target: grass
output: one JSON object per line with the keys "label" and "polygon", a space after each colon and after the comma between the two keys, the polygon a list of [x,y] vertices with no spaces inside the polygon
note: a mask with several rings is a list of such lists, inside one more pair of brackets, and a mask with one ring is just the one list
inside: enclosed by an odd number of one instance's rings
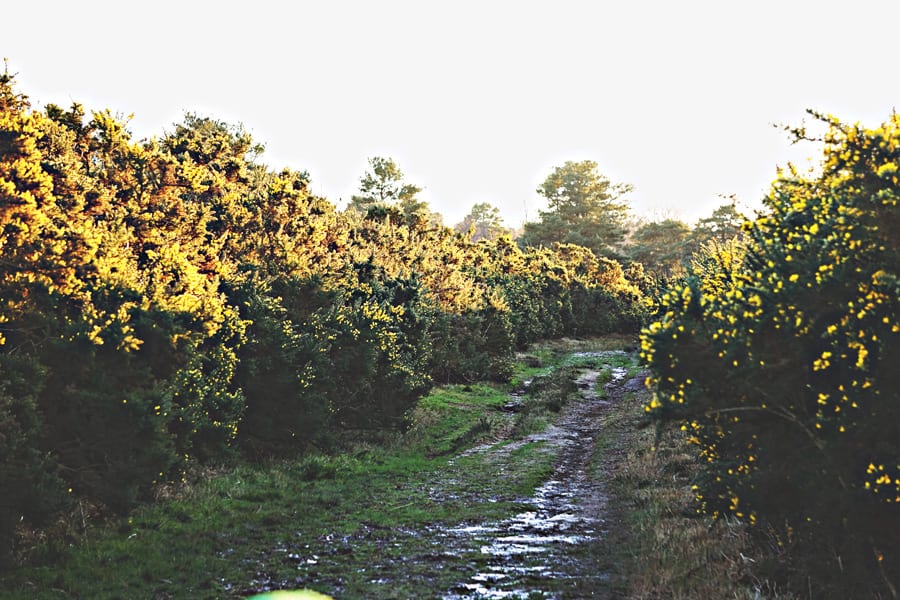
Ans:
{"label": "grass", "polygon": [[588,357],[572,358],[573,353],[584,352],[609,352],[620,351],[624,348],[634,347],[636,342],[633,336],[621,334],[612,334],[601,338],[579,339],[564,338],[557,340],[548,340],[534,345],[525,352],[517,353],[511,383],[512,389],[521,389],[525,382],[547,375],[557,367],[567,362],[571,364],[580,362],[584,366],[593,366],[597,361]]}
{"label": "grass", "polygon": [[546,394],[525,398],[525,415],[500,410],[511,399],[505,387],[479,384],[440,387],[421,400],[411,418],[408,433],[384,436],[379,442],[356,441],[336,455],[313,455],[265,464],[243,464],[210,472],[191,485],[168,491],[166,500],[136,510],[126,518],[87,523],[83,533],[64,544],[35,544],[29,564],[0,578],[0,596],[7,598],[218,598],[234,596],[275,583],[315,589],[349,598],[380,596],[367,565],[380,564],[383,571],[394,572],[391,595],[420,596],[434,589],[448,589],[470,569],[476,569],[477,548],[454,559],[458,570],[434,569],[434,547],[413,535],[396,537],[398,531],[502,520],[521,510],[521,498],[527,497],[551,474],[554,458],[540,443],[526,444],[498,458],[480,454],[458,456],[467,447],[496,441],[518,427],[520,436],[549,424]]}
{"label": "grass", "polygon": [[408,451],[420,451],[429,456],[446,456],[470,445],[495,430],[502,429],[505,415],[499,409],[510,400],[506,391],[495,386],[477,384],[443,386],[436,389],[420,401],[411,418],[411,427],[403,441]]}
{"label": "grass", "polygon": [[[613,338],[592,342],[557,342],[537,347],[516,367],[516,378],[534,380],[517,413],[502,409],[510,399],[507,388],[484,384],[438,387],[418,404],[406,434],[384,435],[379,442],[356,440],[337,453],[208,471],[191,485],[167,492],[165,499],[107,523],[81,516],[83,533],[56,544],[35,543],[29,564],[0,578],[0,597],[15,599],[50,598],[232,598],[274,585],[316,589],[343,598],[430,597],[477,573],[483,558],[478,548],[456,545],[451,552],[438,536],[416,533],[460,525],[501,521],[523,510],[522,501],[551,475],[556,458],[542,441],[521,442],[504,452],[464,452],[483,443],[499,448],[546,427],[576,391],[573,381],[580,368],[602,368],[597,391],[615,366],[637,371],[632,358],[622,355],[570,357],[573,351],[619,350],[631,340]],[[692,512],[690,483],[694,460],[675,431],[657,440],[653,428],[643,426],[644,391],[627,396],[607,412],[594,459],[594,476],[605,483],[610,494],[609,534],[584,549],[599,572],[614,574],[610,586],[619,596],[635,598],[755,598],[757,593],[778,597],[778,591],[754,578],[751,560],[755,555],[748,532],[736,523],[713,524]],[[591,582],[575,583],[570,593],[589,595]]]}
{"label": "grass", "polygon": [[667,431],[659,435],[644,419],[643,406],[648,399],[648,392],[628,393],[607,417],[594,468],[597,473],[606,473],[610,484],[613,527],[610,536],[611,556],[606,558],[617,565],[623,588],[622,596],[638,599],[686,599],[731,598],[737,599],[792,598],[789,594],[755,575],[754,566],[763,550],[755,545],[747,526],[735,521],[713,521],[696,513],[691,482],[697,470],[697,462],[679,431]]}
{"label": "grass", "polygon": [[[379,452],[357,457],[312,457],[260,467],[240,467],[187,490],[182,497],[143,508],[129,518],[90,533],[66,554],[62,563],[23,568],[5,580],[0,595],[11,598],[70,597],[79,598],[174,597],[213,598],[235,595],[252,582],[293,582],[328,592],[338,585],[344,597],[367,597],[372,591],[363,565],[427,554],[412,536],[399,548],[383,548],[383,541],[396,529],[501,519],[518,510],[517,496],[528,494],[546,475],[549,463],[537,447],[522,447],[503,468],[508,478],[496,478],[496,465],[481,463],[475,456],[462,459],[449,471],[456,479],[441,486],[447,489],[445,497],[433,497],[429,492],[446,474],[447,460],[426,458],[422,453]],[[425,570],[420,561],[410,561],[407,574],[414,582],[416,569]],[[330,558],[315,565],[308,564],[317,556]]]}

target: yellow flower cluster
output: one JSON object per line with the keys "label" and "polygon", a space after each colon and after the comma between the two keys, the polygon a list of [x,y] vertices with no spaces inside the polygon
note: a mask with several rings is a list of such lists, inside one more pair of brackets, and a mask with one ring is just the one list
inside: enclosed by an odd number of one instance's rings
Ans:
{"label": "yellow flower cluster", "polygon": [[[781,493],[777,486],[791,486],[793,496],[846,495],[840,502],[875,504],[858,505],[860,515],[900,501],[900,373],[900,238],[898,167],[900,163],[900,116],[894,114],[882,127],[871,130],[826,119],[831,124],[821,173],[799,174],[793,167],[782,172],[766,199],[767,212],[744,226],[746,238],[702,247],[685,279],[661,297],[656,318],[642,331],[641,356],[652,369],[652,398],[644,408],[652,418],[678,423],[705,469],[694,491],[703,511],[716,517],[730,514],[756,524],[757,520],[814,528],[836,517],[804,508],[776,500]],[[863,474],[858,464],[870,465]]]}

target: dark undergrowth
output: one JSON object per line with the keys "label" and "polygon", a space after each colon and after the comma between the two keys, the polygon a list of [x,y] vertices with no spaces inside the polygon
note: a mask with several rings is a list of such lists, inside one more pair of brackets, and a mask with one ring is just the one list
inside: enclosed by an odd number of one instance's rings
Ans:
{"label": "dark undergrowth", "polygon": [[[219,598],[287,585],[307,587],[347,597],[378,597],[365,571],[355,572],[347,564],[362,565],[385,552],[379,532],[498,520],[518,511],[520,498],[527,497],[549,474],[553,460],[536,444],[527,444],[509,455],[510,464],[503,464],[503,479],[496,476],[497,465],[472,456],[456,456],[476,444],[520,437],[547,425],[563,403],[558,391],[567,387],[568,370],[553,370],[567,356],[562,346],[535,348],[540,357],[542,375],[553,383],[536,385],[535,392],[521,397],[521,407],[509,411],[511,387],[492,384],[451,385],[434,389],[412,412],[406,433],[355,432],[331,440],[332,452],[308,454],[297,459],[205,469],[181,485],[158,488],[159,500],[120,519],[102,519],[90,506],[82,505],[55,524],[52,536],[38,531],[22,532],[24,566],[0,577],[0,596],[11,598],[106,598],[129,597],[168,598]],[[423,588],[450,588],[459,573],[425,580],[405,593],[428,595]],[[522,362],[517,365],[517,377],[542,380]],[[426,566],[409,564],[409,581]],[[414,545],[395,550],[417,555]],[[450,464],[456,476],[449,482],[445,476]]]}
{"label": "dark undergrowth", "polygon": [[786,599],[797,597],[761,575],[759,565],[777,558],[771,548],[746,525],[727,519],[715,521],[697,512],[692,483],[699,466],[681,432],[676,430],[659,433],[647,422],[643,408],[649,397],[646,391],[627,393],[616,409],[608,414],[595,468],[598,473],[606,473],[612,493],[612,516],[608,560],[616,565],[627,589],[622,595],[637,599],[681,599],[704,600],[712,598],[757,599]]}
{"label": "dark undergrowth", "polygon": [[[0,598],[210,598],[239,597],[268,589],[309,588],[343,598],[433,597],[478,573],[482,560],[477,546],[448,555],[429,533],[460,525],[499,522],[523,511],[523,501],[552,474],[555,458],[541,442],[518,443],[510,452],[466,452],[479,444],[499,448],[547,426],[576,394],[574,376],[587,366],[600,371],[598,392],[609,377],[609,362],[573,352],[616,350],[628,346],[628,339],[607,338],[590,342],[559,342],[536,347],[517,361],[514,387],[485,384],[438,387],[417,405],[406,432],[334,440],[333,451],[259,464],[206,470],[179,487],[159,488],[159,500],[120,519],[102,521],[85,505],[55,526],[66,530],[65,542],[42,542],[39,531],[27,538],[26,566],[0,577]],[[608,481],[612,494],[608,537],[584,549],[615,584],[616,594],[635,598],[732,598],[779,597],[779,591],[754,576],[754,562],[761,557],[744,528],[732,523],[713,524],[693,512],[690,484],[693,467],[680,437],[672,433],[656,441],[653,428],[643,427],[640,391],[611,406],[599,441],[594,476]],[[530,393],[510,396],[528,380]]]}

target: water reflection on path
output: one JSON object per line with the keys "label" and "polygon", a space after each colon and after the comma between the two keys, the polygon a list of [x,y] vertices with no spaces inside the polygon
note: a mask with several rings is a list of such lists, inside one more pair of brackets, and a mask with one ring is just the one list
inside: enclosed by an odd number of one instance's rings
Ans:
{"label": "water reflection on path", "polygon": [[[484,566],[474,575],[442,596],[447,600],[474,598],[514,598],[557,597],[555,593],[540,590],[559,589],[559,579],[577,579],[577,589],[602,597],[608,575],[596,572],[589,553],[583,547],[602,539],[605,522],[603,518],[607,499],[602,484],[590,473],[600,414],[610,402],[595,391],[598,371],[585,373],[577,382],[584,400],[569,406],[556,424],[545,431],[525,439],[523,443],[542,441],[558,448],[559,458],[552,477],[537,489],[533,496],[525,501],[528,509],[499,523],[451,528],[441,532],[458,543],[479,544]],[[612,369],[611,381],[606,384],[607,395],[614,399],[612,392],[621,387],[628,370],[617,367]],[[556,581],[554,586],[545,585],[551,579]]]}

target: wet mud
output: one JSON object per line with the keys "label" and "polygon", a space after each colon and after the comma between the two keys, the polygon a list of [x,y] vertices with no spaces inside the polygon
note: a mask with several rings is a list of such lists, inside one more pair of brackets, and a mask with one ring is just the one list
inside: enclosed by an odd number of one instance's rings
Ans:
{"label": "wet mud", "polygon": [[[433,597],[454,600],[485,598],[615,598],[608,567],[598,557],[607,530],[608,502],[604,473],[597,465],[596,448],[604,414],[627,393],[643,387],[643,375],[627,379],[625,368],[615,367],[601,394],[596,388],[600,370],[584,371],[577,381],[580,399],[566,404],[555,423],[543,431],[518,440],[477,446],[459,456],[429,484],[428,496],[436,502],[492,502],[500,499],[485,496],[477,489],[460,488],[456,462],[474,455],[499,466],[497,476],[502,478],[502,466],[511,453],[529,443],[556,457],[551,476],[529,497],[515,499],[522,510],[506,520],[484,523],[460,523],[454,526],[430,525],[417,529],[384,529],[365,526],[349,537],[283,545],[274,552],[298,563],[298,577],[293,581],[276,580],[259,571],[244,591],[260,591],[316,583],[330,585],[334,597],[343,597],[341,581],[318,581],[317,565],[327,561],[345,561],[347,566],[364,574],[371,587],[366,597],[394,597],[390,590],[406,578],[420,578]],[[354,549],[361,545],[377,546],[377,558],[367,555],[365,564],[353,565]],[[446,585],[447,572],[456,573],[454,584]],[[521,402],[521,398],[511,397],[510,407]],[[611,353],[598,353],[600,361]]]}
{"label": "wet mud", "polygon": [[[545,431],[525,438],[520,444],[542,441],[558,454],[552,477],[539,487],[527,502],[528,509],[502,522],[484,526],[455,528],[451,533],[479,543],[486,566],[467,581],[460,583],[442,597],[446,599],[560,597],[570,592],[598,597],[609,596],[607,586],[609,574],[600,571],[593,554],[584,547],[602,541],[605,532],[607,499],[602,478],[592,471],[600,415],[621,396],[627,369],[614,367],[611,381],[605,385],[606,397],[601,397],[594,388],[600,371],[587,371],[577,381],[582,401],[570,403],[556,422]],[[507,445],[504,450],[513,450],[516,445]]]}

